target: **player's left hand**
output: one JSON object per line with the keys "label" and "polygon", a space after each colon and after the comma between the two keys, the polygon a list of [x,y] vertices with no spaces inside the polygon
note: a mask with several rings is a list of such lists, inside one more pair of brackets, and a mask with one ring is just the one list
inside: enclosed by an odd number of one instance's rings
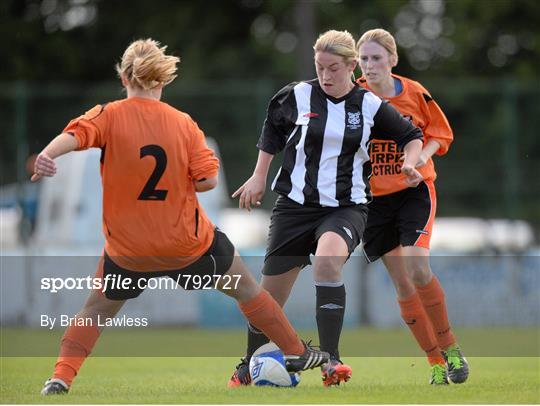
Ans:
{"label": "player's left hand", "polygon": [[[415,168],[420,168],[427,164],[429,157],[428,157],[422,152],[419,157],[418,161],[415,166]],[[404,161],[405,159],[405,155],[401,156],[400,161]]]}
{"label": "player's left hand", "polygon": [[56,173],[56,166],[54,160],[49,157],[46,153],[42,152],[37,156],[34,166],[34,173],[31,179],[32,182],[36,182],[44,176],[47,177],[53,177]]}
{"label": "player's left hand", "polygon": [[404,164],[401,169],[402,173],[406,176],[406,182],[409,187],[416,187],[420,183],[423,181],[423,177],[421,173],[413,167],[409,165]]}

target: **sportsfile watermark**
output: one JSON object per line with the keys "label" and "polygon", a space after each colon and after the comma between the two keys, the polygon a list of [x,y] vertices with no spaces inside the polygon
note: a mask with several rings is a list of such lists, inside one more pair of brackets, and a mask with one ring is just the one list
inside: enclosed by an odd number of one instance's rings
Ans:
{"label": "sportsfile watermark", "polygon": [[[213,277],[214,266],[211,262],[198,272],[158,271],[122,273],[116,269],[101,272],[100,256],[77,256],[3,256],[0,289],[2,339],[0,357],[57,357],[60,340],[66,328],[74,326],[92,326],[107,331],[92,354],[102,357],[183,357],[200,356],[232,357],[244,353],[246,320],[233,297],[235,286],[239,291],[246,280],[231,276]],[[444,289],[452,331],[467,357],[538,357],[540,353],[540,310],[538,303],[540,288],[539,255],[491,256],[431,256],[430,263]],[[343,280],[347,293],[343,330],[340,343],[340,354],[344,357],[421,357],[422,352],[401,317],[395,290],[381,260],[367,266],[363,256],[353,255],[343,265]],[[301,338],[317,340],[316,320],[318,306],[313,279],[313,265],[308,265],[298,276],[293,290],[287,300],[287,316]],[[104,296],[118,303],[119,311],[99,315],[80,312],[90,295],[94,298],[102,294],[96,289],[105,289]],[[240,258],[252,277],[257,280],[265,266],[265,256],[261,255]],[[224,295],[215,288],[216,284],[228,285]],[[181,286],[186,284],[201,291],[187,291]],[[216,269],[215,274],[221,274],[225,269]],[[322,307],[333,312],[332,305]]]}
{"label": "sportsfile watermark", "polygon": [[136,289],[143,290],[147,289],[152,290],[162,290],[169,289],[174,290],[188,286],[193,290],[212,290],[218,288],[222,290],[236,290],[241,279],[241,275],[200,275],[180,274],[174,279],[170,277],[158,277],[148,278],[142,277],[135,279],[121,275],[107,274],[103,278],[87,276],[88,277],[41,277],[40,289],[52,293],[57,293],[63,290],[99,290],[103,292],[114,290],[132,290]]}

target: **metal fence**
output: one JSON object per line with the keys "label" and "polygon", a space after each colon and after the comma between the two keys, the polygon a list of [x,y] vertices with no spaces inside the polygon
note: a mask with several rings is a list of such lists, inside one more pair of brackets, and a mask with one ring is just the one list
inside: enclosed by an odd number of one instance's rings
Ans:
{"label": "metal fence", "polygon": [[[495,82],[473,78],[459,79],[447,79],[421,80],[446,113],[454,131],[455,140],[447,156],[435,158],[438,175],[439,216],[472,216],[498,218],[523,219],[533,223],[537,233],[540,228],[540,181],[540,138],[537,134],[540,123],[540,86],[538,82],[519,82],[506,77]],[[29,155],[40,151],[52,137],[59,133],[67,122],[96,104],[124,97],[119,83],[30,83],[29,82],[3,83],[0,98],[0,124],[3,131],[1,155],[1,184],[27,180],[25,165]],[[190,114],[207,134],[217,140],[222,154],[228,188],[232,191],[250,175],[257,156],[256,144],[269,98],[284,84],[266,81],[244,82],[233,81],[196,83],[179,80],[164,91],[164,101]],[[264,203],[268,209],[274,200],[268,195]]]}

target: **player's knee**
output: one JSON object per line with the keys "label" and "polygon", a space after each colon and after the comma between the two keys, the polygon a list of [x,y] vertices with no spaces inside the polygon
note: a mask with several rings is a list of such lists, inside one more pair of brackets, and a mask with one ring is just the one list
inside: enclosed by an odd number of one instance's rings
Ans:
{"label": "player's knee", "polygon": [[409,272],[414,285],[418,286],[422,286],[430,282],[432,276],[432,272],[429,266],[429,264],[425,263],[419,263],[409,269]]}
{"label": "player's knee", "polygon": [[324,281],[331,282],[340,281],[342,278],[342,268],[341,261],[337,258],[325,256],[323,257],[317,257],[314,266],[314,276],[316,281]]}
{"label": "player's knee", "polygon": [[419,255],[414,255],[410,254],[405,257],[405,261],[408,274],[410,278],[416,286],[423,285],[427,283],[431,280],[432,276],[432,272],[429,263],[429,256]]}

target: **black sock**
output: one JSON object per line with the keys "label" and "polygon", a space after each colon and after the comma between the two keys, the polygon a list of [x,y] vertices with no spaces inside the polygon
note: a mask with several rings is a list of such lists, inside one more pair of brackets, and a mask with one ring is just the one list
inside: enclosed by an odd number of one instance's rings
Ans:
{"label": "black sock", "polygon": [[265,334],[255,327],[248,323],[248,334],[246,358],[249,360],[255,351],[260,347],[270,341]]}
{"label": "black sock", "polygon": [[336,287],[322,286],[316,285],[316,317],[318,329],[320,345],[321,350],[329,352],[332,358],[339,359],[339,353],[338,346],[343,323],[345,309],[346,297],[345,286],[343,285]]}

